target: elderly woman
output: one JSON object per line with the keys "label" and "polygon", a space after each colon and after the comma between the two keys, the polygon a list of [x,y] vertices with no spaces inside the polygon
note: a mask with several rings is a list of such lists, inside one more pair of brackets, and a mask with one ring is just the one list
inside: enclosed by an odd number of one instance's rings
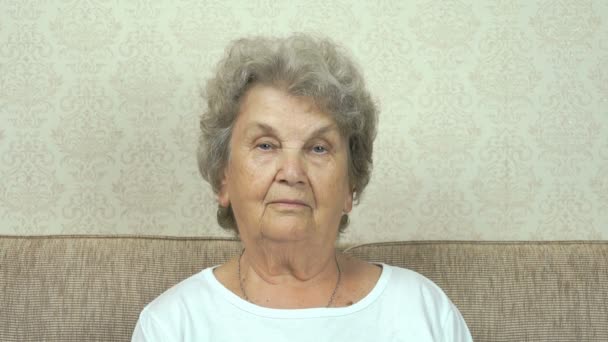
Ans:
{"label": "elderly woman", "polygon": [[142,310],[132,341],[471,341],[467,327],[457,309],[434,283],[415,272],[383,264],[372,264],[338,253],[335,247],[337,236],[348,225],[348,214],[370,180],[373,141],[376,133],[377,109],[364,85],[363,78],[347,54],[328,40],[297,35],[283,39],[252,38],[234,41],[219,66],[215,77],[208,82],[206,94],[208,107],[201,120],[201,135],[198,158],[200,171],[218,196],[218,224],[237,233],[243,245],[242,253],[225,264],[203,270],[165,292]]}

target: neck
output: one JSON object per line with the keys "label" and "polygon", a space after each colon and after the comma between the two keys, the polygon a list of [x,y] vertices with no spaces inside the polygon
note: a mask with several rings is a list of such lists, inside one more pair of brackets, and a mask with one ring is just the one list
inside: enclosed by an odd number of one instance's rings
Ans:
{"label": "neck", "polygon": [[340,275],[335,249],[333,245],[316,247],[305,244],[300,245],[292,243],[271,243],[265,242],[254,244],[244,242],[245,251],[239,260],[240,273],[243,295],[250,301],[271,307],[282,308],[324,307],[331,303]]}
{"label": "neck", "polygon": [[312,280],[320,276],[325,272],[335,273],[337,270],[335,266],[335,248],[333,243],[312,243],[308,241],[272,241],[267,239],[251,240],[243,238],[243,245],[246,250],[242,260],[257,273],[261,277],[272,284],[276,284],[291,280],[298,282],[304,282]]}

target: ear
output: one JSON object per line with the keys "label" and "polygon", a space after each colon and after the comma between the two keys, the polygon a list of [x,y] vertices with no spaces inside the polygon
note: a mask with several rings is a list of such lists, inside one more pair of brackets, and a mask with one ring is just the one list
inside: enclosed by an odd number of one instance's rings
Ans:
{"label": "ear", "polygon": [[347,214],[351,212],[352,210],[353,205],[354,189],[353,190],[349,192],[345,199],[344,208],[343,207],[343,212]]}
{"label": "ear", "polygon": [[227,208],[230,204],[227,176],[227,171],[225,170],[224,169],[223,176],[217,196],[218,202],[221,207]]}

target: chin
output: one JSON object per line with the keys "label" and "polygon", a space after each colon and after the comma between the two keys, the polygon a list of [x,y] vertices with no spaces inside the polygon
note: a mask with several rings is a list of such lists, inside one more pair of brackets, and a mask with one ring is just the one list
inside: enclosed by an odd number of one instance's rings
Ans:
{"label": "chin", "polygon": [[276,241],[294,241],[303,240],[311,237],[315,230],[309,226],[300,224],[302,223],[287,222],[275,222],[271,225],[268,225],[262,228],[261,234],[264,238]]}

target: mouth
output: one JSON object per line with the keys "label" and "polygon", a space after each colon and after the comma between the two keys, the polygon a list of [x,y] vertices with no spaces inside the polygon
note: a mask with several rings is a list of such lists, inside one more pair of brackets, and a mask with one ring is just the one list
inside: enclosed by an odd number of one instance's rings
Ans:
{"label": "mouth", "polygon": [[297,200],[285,199],[281,199],[279,200],[275,200],[268,203],[269,204],[275,205],[288,208],[295,208],[310,207],[308,204],[303,201]]}

